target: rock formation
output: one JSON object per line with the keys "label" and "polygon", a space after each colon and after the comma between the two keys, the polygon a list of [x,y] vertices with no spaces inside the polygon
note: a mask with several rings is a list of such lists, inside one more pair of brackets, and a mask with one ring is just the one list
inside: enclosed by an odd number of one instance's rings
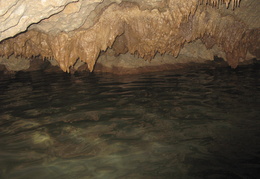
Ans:
{"label": "rock formation", "polygon": [[[44,59],[56,61],[60,68],[67,72],[85,63],[92,72],[98,59],[103,65],[114,66],[121,57],[133,61],[140,58],[153,61],[166,58],[175,61],[177,57],[177,63],[185,62],[184,58],[190,58],[195,62],[210,60],[215,56],[223,57],[233,69],[241,62],[253,58],[260,58],[260,19],[260,5],[259,0],[147,0],[140,1],[136,0],[43,0],[34,2],[27,0],[12,0],[8,1],[0,0],[0,54],[6,66],[9,57],[21,57],[30,58],[39,56]],[[172,63],[167,60],[161,64]],[[111,58],[115,63],[111,65]],[[133,68],[139,67],[135,64]],[[156,62],[155,66],[161,63]]]}

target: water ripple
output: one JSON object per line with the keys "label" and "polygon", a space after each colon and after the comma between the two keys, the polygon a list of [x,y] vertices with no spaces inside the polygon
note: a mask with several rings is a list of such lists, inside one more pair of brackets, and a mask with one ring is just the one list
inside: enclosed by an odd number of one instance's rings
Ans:
{"label": "water ripple", "polygon": [[260,160],[260,115],[259,111],[260,101],[259,72],[254,65],[232,70],[228,68],[216,68],[215,70],[203,69],[124,76],[93,74],[88,75],[78,74],[72,75],[61,73],[54,74],[41,72],[19,73],[11,78],[1,77],[0,85],[0,178],[186,178],[259,178]]}

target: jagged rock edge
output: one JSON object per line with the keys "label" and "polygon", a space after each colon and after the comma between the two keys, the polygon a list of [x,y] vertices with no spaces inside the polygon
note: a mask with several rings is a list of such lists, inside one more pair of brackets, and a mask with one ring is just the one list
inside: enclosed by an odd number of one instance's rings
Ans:
{"label": "jagged rock edge", "polygon": [[[169,18],[174,17],[176,30],[183,24],[190,22],[197,9],[197,4],[191,1],[185,12],[179,10],[180,13],[175,14],[171,14],[170,9],[165,12],[160,12],[155,9],[152,11],[142,11],[136,6],[128,3],[125,7],[123,2],[121,5],[114,4],[110,5],[103,13],[98,22],[94,26],[87,30],[83,31],[79,30],[68,33],[62,33],[55,35],[50,35],[34,31],[29,31],[18,36],[4,41],[0,45],[0,51],[1,55],[9,56],[13,54],[17,56],[23,56],[28,57],[40,55],[44,58],[54,58],[59,64],[61,69],[68,72],[71,66],[79,59],[82,61],[87,63],[90,71],[93,71],[94,66],[100,52],[112,47],[114,42],[117,37],[128,33],[128,36],[126,35],[128,51],[133,54],[138,53],[140,57],[151,60],[157,51],[162,54],[166,53],[170,53],[177,57],[180,50],[185,42],[190,42],[198,38],[204,38],[210,33],[216,43],[222,45],[223,48],[227,55],[227,59],[232,67],[237,67],[238,59],[244,57],[246,53],[240,54],[241,51],[237,52],[234,47],[241,49],[238,42],[240,40],[248,33],[245,28],[238,27],[243,30],[239,32],[237,40],[232,39],[233,43],[227,43],[227,37],[224,37],[225,44],[222,39],[217,37],[220,33],[212,32],[210,28],[206,28],[194,35],[188,38],[178,35],[179,31],[174,35],[167,38],[167,39],[172,38],[168,44],[157,45],[162,42],[155,39],[156,43],[151,43],[154,39],[149,39],[137,38],[134,40],[139,40],[139,45],[133,43],[130,37],[131,33],[127,31],[132,30],[136,27],[130,23],[132,17],[124,14],[134,11],[144,16],[152,18],[152,13],[158,14],[153,17],[157,20],[162,17],[157,15],[162,15]],[[177,35],[179,41],[171,46],[171,41],[175,40]],[[106,19],[107,15],[115,17],[114,18]],[[214,6],[214,1],[208,2],[213,3]],[[124,11],[126,7],[128,11]],[[204,14],[200,11],[200,15]],[[139,21],[131,21],[135,23]],[[204,44],[207,44],[206,39]],[[118,19],[115,22],[114,19]]]}

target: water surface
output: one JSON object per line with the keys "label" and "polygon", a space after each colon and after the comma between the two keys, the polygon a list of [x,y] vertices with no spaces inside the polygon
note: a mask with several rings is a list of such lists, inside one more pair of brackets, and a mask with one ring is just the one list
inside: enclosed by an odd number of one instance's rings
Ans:
{"label": "water surface", "polygon": [[25,178],[50,179],[54,178],[73,179],[98,178],[107,179],[122,178],[127,179],[174,178],[178,179],[209,178],[258,178],[260,174],[260,97],[259,64],[239,67],[236,71],[225,67],[213,69],[198,69],[124,76],[120,76],[105,74],[76,74],[72,75],[63,73],[22,72],[12,76],[1,76],[0,85],[0,178]]}

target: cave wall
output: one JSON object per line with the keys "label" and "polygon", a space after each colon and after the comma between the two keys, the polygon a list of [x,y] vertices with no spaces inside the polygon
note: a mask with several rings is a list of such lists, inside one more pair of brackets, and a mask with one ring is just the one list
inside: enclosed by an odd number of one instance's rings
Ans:
{"label": "cave wall", "polygon": [[89,71],[93,71],[96,63],[103,65],[103,69],[117,67],[137,68],[141,66],[156,66],[168,64],[198,62],[203,62],[207,60],[213,60],[214,56],[223,57],[233,69],[241,62],[254,58],[260,59],[259,45],[260,19],[259,12],[260,4],[258,0],[147,0],[140,1],[136,0],[69,0],[65,1],[51,0],[43,0],[32,3],[26,0],[18,0],[6,1],[0,0],[0,52],[1,58],[0,63],[8,66],[8,61],[12,67],[14,60],[8,60],[16,57],[28,58],[39,57],[53,61],[64,71],[69,72],[85,64]]}

